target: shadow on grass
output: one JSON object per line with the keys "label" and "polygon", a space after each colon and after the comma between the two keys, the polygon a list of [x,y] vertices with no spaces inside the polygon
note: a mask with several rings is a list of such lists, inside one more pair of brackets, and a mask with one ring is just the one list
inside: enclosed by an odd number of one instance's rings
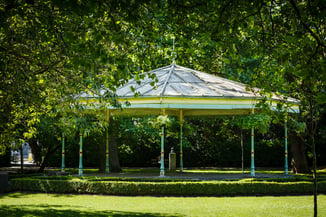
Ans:
{"label": "shadow on grass", "polygon": [[[10,192],[12,193],[8,193],[0,194],[0,199],[3,198],[7,197],[8,198],[24,198],[29,195],[36,194],[40,194],[36,192]],[[52,196],[57,197],[73,197],[76,195],[72,194],[52,194]],[[2,217],[1,214],[0,216]]]}
{"label": "shadow on grass", "polygon": [[[21,216],[21,217],[25,216],[46,217],[63,217],[94,216],[98,217],[111,216],[113,217],[134,216],[157,217],[168,216],[172,217],[177,216],[182,216],[180,215],[170,215],[157,213],[135,212],[112,211],[110,210],[106,211],[84,210],[77,210],[81,207],[77,206],[45,205],[10,205],[12,206],[4,205],[0,205],[0,216],[4,216],[8,217],[13,216]],[[76,209],[71,209],[74,207]]]}

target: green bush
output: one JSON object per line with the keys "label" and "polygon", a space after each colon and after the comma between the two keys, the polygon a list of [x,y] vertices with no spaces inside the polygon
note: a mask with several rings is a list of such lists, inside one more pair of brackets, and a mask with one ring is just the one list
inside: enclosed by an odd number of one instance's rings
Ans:
{"label": "green bush", "polygon": [[[248,179],[247,180],[233,181],[183,181],[167,182],[163,181],[159,182],[153,182],[149,181],[145,182],[139,181],[107,181],[86,179],[72,178],[70,180],[60,179],[57,180],[53,179],[21,178],[11,179],[11,191],[29,191],[53,193],[83,193],[98,194],[121,195],[162,195],[203,196],[224,196],[247,195],[277,195],[300,194],[312,194],[313,183],[308,181],[292,182],[257,181]],[[326,181],[318,182],[319,193],[326,193]]]}

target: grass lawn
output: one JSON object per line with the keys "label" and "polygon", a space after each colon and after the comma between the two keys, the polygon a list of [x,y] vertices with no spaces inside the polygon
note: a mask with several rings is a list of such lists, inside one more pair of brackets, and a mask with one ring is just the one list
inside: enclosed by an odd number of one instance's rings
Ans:
{"label": "grass lawn", "polygon": [[[128,197],[112,196],[90,195],[40,194],[19,193],[0,194],[0,216],[44,216],[48,217],[57,216],[61,217],[66,216],[113,216],[117,217],[122,216],[147,216],[151,217],[168,216],[265,216],[313,216],[313,196],[291,196],[273,197],[269,196],[263,197]],[[319,216],[326,216],[326,195],[318,195],[318,207]]]}

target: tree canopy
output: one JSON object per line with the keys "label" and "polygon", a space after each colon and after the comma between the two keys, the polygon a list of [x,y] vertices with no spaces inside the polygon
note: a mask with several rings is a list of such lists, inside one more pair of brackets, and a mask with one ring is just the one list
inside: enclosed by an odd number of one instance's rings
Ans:
{"label": "tree canopy", "polygon": [[0,62],[1,78],[0,82],[1,114],[1,144],[8,144],[11,140],[22,139],[32,136],[35,132],[33,125],[39,121],[40,115],[55,111],[65,102],[71,102],[73,95],[86,90],[95,92],[102,84],[113,91],[117,86],[130,77],[131,72],[137,72],[139,68],[139,55],[137,39],[138,35],[137,31],[130,22],[133,10],[139,11],[140,4],[128,4],[129,7],[122,3],[95,1],[88,2],[76,1],[0,1],[0,26],[1,30],[0,41]]}
{"label": "tree canopy", "polygon": [[325,73],[326,38],[325,25],[326,5],[324,1],[295,0],[283,1],[160,1],[63,1],[9,0],[0,2],[1,24],[0,46],[1,76],[1,143],[4,144],[13,139],[22,139],[36,133],[33,125],[39,121],[40,115],[54,111],[65,102],[70,102],[73,95],[85,90],[95,92],[102,86],[108,87],[114,94],[115,88],[131,77],[139,78],[141,72],[170,62],[172,49],[172,37],[176,38],[177,63],[243,82],[253,87],[261,87],[266,92],[276,92],[301,99],[301,120],[309,122],[306,129],[316,135],[316,124],[325,104]]}
{"label": "tree canopy", "polygon": [[[78,1],[2,0],[0,4],[0,70],[1,148],[16,141],[32,137],[38,131],[35,127],[40,120],[41,115],[57,113],[64,106],[74,104],[75,96],[85,90],[96,94],[103,85],[110,90],[100,98],[101,103],[114,103],[114,94],[116,87],[123,84],[132,76],[141,82],[142,72],[171,63],[172,37],[176,40],[175,52],[177,56],[176,60],[178,64],[207,72],[245,83],[250,87],[260,87],[266,94],[273,92],[297,98],[301,101],[301,112],[295,119],[304,122],[310,139],[305,140],[308,146],[317,134],[317,124],[324,111],[326,98],[325,87],[326,75],[325,71],[326,39],[325,25],[326,5],[324,1],[317,0],[263,1],[199,0],[185,1],[104,1],[100,0],[90,1]],[[280,110],[285,105],[280,104]]]}
{"label": "tree canopy", "polygon": [[[104,85],[114,93],[115,88],[134,75],[137,79],[140,72],[169,63],[172,49],[172,37],[176,38],[177,63],[215,74],[221,74],[225,77],[244,82],[251,86],[261,87],[267,92],[274,91],[301,99],[303,116],[314,121],[325,103],[325,48],[325,24],[326,6],[324,1],[295,0],[285,1],[202,1],[198,0],[188,1],[73,1],[3,0],[0,4],[1,33],[0,37],[1,67],[1,144],[11,138],[31,136],[35,131],[32,126],[39,121],[39,115],[56,109],[63,99],[67,102],[72,95],[85,90],[96,92],[100,86]],[[316,126],[308,125],[314,130]]]}
{"label": "tree canopy", "polygon": [[181,65],[215,74],[246,83],[251,87],[260,87],[267,93],[274,92],[297,98],[301,101],[300,112],[297,119],[306,123],[306,144],[315,147],[315,138],[319,133],[317,125],[321,117],[325,113],[326,93],[325,87],[326,77],[326,20],[326,2],[322,0],[254,0],[250,1],[230,0],[185,0],[173,1],[169,0],[111,1],[98,0],[90,1],[72,0],[68,1],[52,0],[0,0],[0,148],[9,145],[16,141],[32,137],[38,131],[35,127],[42,115],[57,111],[66,103],[71,103],[74,95],[84,91],[98,92],[99,87],[105,86],[111,91],[103,97],[103,103],[109,103],[117,86],[124,84],[131,76],[140,79],[142,72],[171,62],[172,36],[176,39],[176,62]]}

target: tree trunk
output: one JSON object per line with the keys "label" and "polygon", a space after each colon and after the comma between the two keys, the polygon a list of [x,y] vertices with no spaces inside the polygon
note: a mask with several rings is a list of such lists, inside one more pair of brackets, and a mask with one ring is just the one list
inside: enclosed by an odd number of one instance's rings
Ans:
{"label": "tree trunk", "polygon": [[49,158],[60,148],[61,148],[61,145],[58,145],[54,146],[51,150],[51,147],[48,148],[45,156],[40,165],[40,167],[38,171],[39,172],[41,173],[44,172],[45,167],[48,165]]}
{"label": "tree trunk", "polygon": [[33,138],[28,141],[28,142],[31,148],[32,153],[33,155],[33,159],[37,166],[41,166],[40,165],[42,161],[41,149],[39,145],[37,144],[37,140],[34,138]]}
{"label": "tree trunk", "polygon": [[105,137],[105,133],[102,137],[102,139],[100,143],[99,151],[100,151],[99,155],[100,159],[99,171],[101,172],[105,172],[105,168],[106,152],[106,148]]}
{"label": "tree trunk", "polygon": [[117,137],[114,133],[113,136],[111,133],[109,140],[109,151],[110,167],[110,171],[113,172],[121,172],[122,170],[120,166],[118,151],[117,144]]}
{"label": "tree trunk", "polygon": [[43,173],[45,168],[48,163],[48,155],[46,155],[42,161],[39,168],[38,172],[41,173]]}
{"label": "tree trunk", "polygon": [[294,132],[290,132],[289,141],[290,139],[290,149],[292,154],[292,158],[291,162],[292,170],[293,173],[310,173],[307,160],[305,146],[304,140]]}
{"label": "tree trunk", "polygon": [[314,202],[314,217],[317,217],[317,192],[318,194],[317,189],[317,161],[316,157],[315,140],[314,135],[312,135],[312,141],[313,157],[313,180],[314,184],[313,188]]}

